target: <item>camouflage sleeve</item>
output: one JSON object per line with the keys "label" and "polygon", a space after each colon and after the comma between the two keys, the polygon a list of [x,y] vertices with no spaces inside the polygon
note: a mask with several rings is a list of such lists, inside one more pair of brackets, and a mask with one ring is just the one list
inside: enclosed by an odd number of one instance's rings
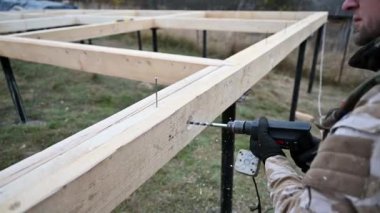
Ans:
{"label": "camouflage sleeve", "polygon": [[322,193],[310,187],[304,185],[302,181],[302,176],[298,175],[292,167],[286,157],[278,155],[267,159],[265,165],[265,169],[268,182],[268,187],[270,191],[270,196],[273,202],[273,206],[276,212],[332,212],[338,208],[344,212],[351,212],[351,204],[344,199],[326,193]]}
{"label": "camouflage sleeve", "polygon": [[302,182],[302,177],[297,174],[290,164],[286,157],[278,155],[267,159],[265,165],[265,169],[268,183],[268,187],[270,192],[270,196],[273,202],[274,209],[278,212],[287,212],[292,209],[299,208],[300,206],[301,200],[307,198],[305,191],[306,189]]}

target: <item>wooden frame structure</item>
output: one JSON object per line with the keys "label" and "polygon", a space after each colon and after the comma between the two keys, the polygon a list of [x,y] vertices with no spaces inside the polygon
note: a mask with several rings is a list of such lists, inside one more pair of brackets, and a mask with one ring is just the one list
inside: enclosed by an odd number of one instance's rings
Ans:
{"label": "wooden frame structure", "polygon": [[[161,84],[171,85],[158,92],[159,103],[157,108],[154,94],[54,145],[0,172],[0,212],[20,212],[24,211],[45,212],[102,212],[111,210],[132,193],[173,157],[205,128],[186,125],[188,120],[212,121],[305,40],[327,22],[327,12],[264,12],[246,11],[242,12],[210,11],[156,11],[114,10],[68,10],[64,11],[42,11],[23,13],[0,13],[0,56],[34,62],[59,66],[81,71],[96,73],[152,83],[157,75]],[[262,33],[274,33],[267,38],[224,60],[220,60],[87,45],[68,42],[149,29],[153,28],[232,31]]]}

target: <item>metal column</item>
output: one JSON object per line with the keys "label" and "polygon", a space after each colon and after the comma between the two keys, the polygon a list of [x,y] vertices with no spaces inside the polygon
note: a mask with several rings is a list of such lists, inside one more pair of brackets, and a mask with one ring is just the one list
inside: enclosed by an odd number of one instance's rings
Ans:
{"label": "metal column", "polygon": [[297,65],[295,78],[291,106],[289,119],[290,121],[294,121],[295,119],[295,113],[297,108],[298,100],[300,85],[302,74],[304,59],[306,46],[307,40],[306,40],[301,43],[299,50]]}
{"label": "metal column", "polygon": [[141,33],[140,31],[137,31],[137,35],[138,47],[139,50],[142,50],[142,46]]}
{"label": "metal column", "polygon": [[345,40],[345,44],[344,48],[343,57],[341,61],[340,68],[338,76],[338,80],[339,84],[341,82],[341,78],[343,73],[343,70],[346,58],[348,46],[349,46],[349,42],[352,28],[351,29],[352,23],[352,19],[350,19],[346,33]]}
{"label": "metal column", "polygon": [[0,56],[1,63],[7,83],[11,96],[13,102],[19,115],[20,119],[22,123],[26,123],[27,118],[26,117],[23,106],[22,100],[18,90],[17,84],[13,73],[9,58],[3,57]]}
{"label": "metal column", "polygon": [[202,56],[205,58],[207,58],[207,31],[205,30],[203,30],[203,52]]}
{"label": "metal column", "polygon": [[[228,213],[232,212],[232,208],[233,186],[233,175],[234,167],[233,169],[234,161],[234,143],[235,137],[233,132],[227,129],[222,128],[222,155],[221,178],[221,213]],[[227,123],[228,121],[235,120],[236,108],[236,104],[234,104],[224,111],[222,115],[222,122]]]}
{"label": "metal column", "polygon": [[309,81],[308,88],[307,92],[310,93],[312,92],[313,82],[314,84],[316,66],[317,63],[320,50],[322,34],[323,34],[324,26],[323,26],[321,27],[320,27],[317,33],[316,43],[315,44],[313,58],[312,65],[309,77]]}
{"label": "metal column", "polygon": [[157,28],[153,28],[151,29],[152,31],[152,44],[153,50],[154,52],[158,52],[157,39]]}

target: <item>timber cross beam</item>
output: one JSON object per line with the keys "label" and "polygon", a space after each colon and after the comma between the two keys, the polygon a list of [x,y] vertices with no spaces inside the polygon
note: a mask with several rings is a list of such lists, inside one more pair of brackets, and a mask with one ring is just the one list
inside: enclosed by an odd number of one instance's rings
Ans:
{"label": "timber cross beam", "polygon": [[[199,11],[141,10],[59,10],[53,11],[18,12],[0,12],[0,56],[2,57],[58,66],[76,70],[154,83],[154,76],[159,77],[160,83],[170,85],[158,92],[159,106],[156,107],[154,94],[111,116],[0,172],[0,212],[75,212],[110,211],[130,195],[152,176],[205,128],[186,125],[188,120],[212,121],[239,98],[245,92],[268,73],[292,51],[327,22],[327,12],[317,12]],[[112,35],[160,28],[165,29],[228,31],[258,33],[271,33],[272,35],[224,60],[211,59],[160,53],[87,45],[70,42]],[[128,66],[128,70],[119,68]]]}

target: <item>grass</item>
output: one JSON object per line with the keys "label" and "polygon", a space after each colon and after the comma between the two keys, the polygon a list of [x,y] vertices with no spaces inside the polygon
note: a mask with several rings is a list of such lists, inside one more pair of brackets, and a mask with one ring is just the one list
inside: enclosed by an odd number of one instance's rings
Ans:
{"label": "grass", "polygon": [[[12,60],[14,71],[24,103],[25,109],[29,120],[35,121],[26,125],[19,125],[17,116],[4,80],[4,76],[0,75],[0,113],[0,170],[9,166],[115,113],[153,93],[153,86],[149,84],[68,70],[51,66],[35,64],[20,61]],[[220,144],[220,130],[209,128],[194,139],[192,143],[184,149],[164,167],[118,207],[113,211],[123,212],[219,212],[220,168],[221,151]],[[268,118],[287,119],[289,112],[293,79],[276,71],[270,74],[253,87],[244,100],[238,103],[237,112],[238,119],[253,119],[265,114]],[[254,206],[256,202],[255,192],[251,178],[247,176],[235,174],[233,209],[237,212],[249,212],[249,206]],[[159,52],[178,53],[188,55],[199,56],[201,51],[188,42],[176,40],[160,36],[159,41]],[[136,49],[137,45],[135,35],[120,35],[92,41],[96,44]],[[324,88],[324,99],[325,109],[335,106],[342,100],[348,88],[337,88],[331,85]],[[306,92],[305,80],[301,86],[299,110],[316,115],[316,91],[309,96]],[[262,170],[257,178],[264,211],[273,211],[271,206],[264,176]],[[248,136],[237,136],[236,143],[236,150],[249,148]],[[151,40],[149,36],[143,36],[144,50],[149,50]],[[227,57],[210,51],[209,56],[215,58],[222,58]]]}

